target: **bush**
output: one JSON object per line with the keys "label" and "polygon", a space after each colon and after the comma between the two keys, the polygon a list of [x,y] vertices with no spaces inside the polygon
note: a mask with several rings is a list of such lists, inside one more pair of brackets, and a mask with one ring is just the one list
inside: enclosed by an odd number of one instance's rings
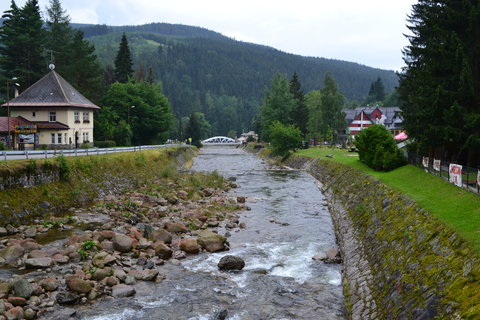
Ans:
{"label": "bush", "polygon": [[388,171],[404,165],[406,162],[402,152],[397,146],[390,132],[383,125],[373,125],[362,131],[356,135],[354,144],[358,150],[360,160],[373,169],[380,171]]}
{"label": "bush", "polygon": [[302,142],[301,131],[297,128],[293,126],[286,126],[278,121],[274,121],[268,128],[269,132],[269,136],[271,143],[272,150],[273,154],[283,156],[287,155],[289,152],[302,147]]}
{"label": "bush", "polygon": [[94,142],[94,146],[100,148],[111,148],[116,146],[116,142],[112,140],[107,140],[105,141],[96,141]]}

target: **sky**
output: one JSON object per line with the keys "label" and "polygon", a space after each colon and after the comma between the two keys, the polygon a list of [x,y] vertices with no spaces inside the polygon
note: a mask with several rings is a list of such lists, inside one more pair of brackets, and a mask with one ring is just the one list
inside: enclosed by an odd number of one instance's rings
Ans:
{"label": "sky", "polygon": [[[71,18],[71,22],[114,25],[137,25],[154,22],[176,23],[206,28],[238,40],[270,46],[285,52],[302,55],[350,61],[373,67],[398,71],[403,67],[402,50],[409,43],[404,35],[409,33],[407,27],[407,15],[411,13],[411,9],[416,0],[268,0],[90,0],[62,0],[62,5]],[[10,0],[1,0],[0,12],[8,11]],[[50,0],[39,0],[41,10],[45,11]],[[22,7],[26,0],[15,0],[18,6]]]}

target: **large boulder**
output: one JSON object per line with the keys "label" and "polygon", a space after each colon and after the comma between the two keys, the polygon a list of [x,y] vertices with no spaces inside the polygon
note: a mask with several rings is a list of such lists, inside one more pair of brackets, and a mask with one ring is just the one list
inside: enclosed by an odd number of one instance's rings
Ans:
{"label": "large boulder", "polygon": [[205,249],[206,251],[211,252],[216,252],[226,250],[226,238],[223,236],[210,231],[204,230],[206,231],[203,231],[199,232],[197,240],[201,247]]}
{"label": "large boulder", "polygon": [[92,286],[86,281],[78,278],[69,278],[71,279],[67,279],[66,283],[68,288],[72,291],[78,293],[88,293],[92,290]]}
{"label": "large boulder", "polygon": [[5,316],[7,320],[20,320],[24,319],[24,311],[22,307],[18,306],[17,306],[5,312],[4,316]]}
{"label": "large boulder", "polygon": [[15,265],[16,261],[24,255],[25,251],[25,250],[22,246],[18,245],[14,245],[6,248],[0,251],[0,258],[2,258],[4,262],[3,263],[10,265]]}
{"label": "large boulder", "polygon": [[173,238],[171,233],[164,229],[155,229],[151,234],[151,238],[153,242],[161,241],[167,244],[169,244],[171,243]]}
{"label": "large boulder", "polygon": [[136,292],[134,288],[134,287],[124,284],[117,284],[119,285],[114,285],[112,288],[112,296],[115,297],[126,297],[133,296]]}
{"label": "large boulder", "polygon": [[244,260],[241,258],[236,256],[228,255],[221,258],[217,266],[218,266],[219,270],[225,271],[232,270],[241,270],[244,268],[245,264]]}
{"label": "large boulder", "polygon": [[113,238],[113,248],[118,251],[125,253],[131,251],[133,247],[133,239],[128,236],[121,234],[116,234]]}
{"label": "large boulder", "polygon": [[162,259],[166,260],[171,258],[173,254],[173,250],[170,248],[165,244],[161,242],[157,242],[154,247],[156,255]]}
{"label": "large boulder", "polygon": [[25,279],[20,277],[20,278],[15,279],[12,283],[12,288],[15,295],[21,297],[28,299],[32,295],[34,290],[31,284]]}
{"label": "large boulder", "polygon": [[201,247],[200,246],[195,238],[188,238],[186,239],[182,239],[180,242],[180,249],[189,254],[195,254],[199,253]]}

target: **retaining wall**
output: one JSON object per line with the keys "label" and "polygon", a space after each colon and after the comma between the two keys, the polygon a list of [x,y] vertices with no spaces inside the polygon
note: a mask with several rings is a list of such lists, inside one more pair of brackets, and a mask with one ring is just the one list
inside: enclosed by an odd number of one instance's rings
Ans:
{"label": "retaining wall", "polygon": [[414,202],[395,190],[355,169],[334,162],[291,155],[284,163],[288,166],[301,169],[306,169],[322,183],[324,192],[329,201],[339,244],[342,250],[344,261],[343,283],[346,299],[346,304],[350,319],[480,319],[480,262],[478,257],[459,236]]}

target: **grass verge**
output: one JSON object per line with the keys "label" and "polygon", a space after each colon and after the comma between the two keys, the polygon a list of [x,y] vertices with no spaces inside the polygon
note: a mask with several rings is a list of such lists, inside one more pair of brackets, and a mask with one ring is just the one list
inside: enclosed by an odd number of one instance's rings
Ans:
{"label": "grass verge", "polygon": [[[383,172],[375,171],[359,161],[358,156],[351,156],[353,154],[341,149],[319,148],[310,148],[312,149],[300,150],[296,154],[314,158],[319,158],[331,161],[335,161],[357,169],[372,176],[408,196],[414,200],[422,207],[429,211],[441,221],[452,228],[478,252],[480,252],[480,196],[457,187],[450,183],[411,165],[407,165],[388,172]],[[326,158],[329,154],[335,156],[332,158]]]}

